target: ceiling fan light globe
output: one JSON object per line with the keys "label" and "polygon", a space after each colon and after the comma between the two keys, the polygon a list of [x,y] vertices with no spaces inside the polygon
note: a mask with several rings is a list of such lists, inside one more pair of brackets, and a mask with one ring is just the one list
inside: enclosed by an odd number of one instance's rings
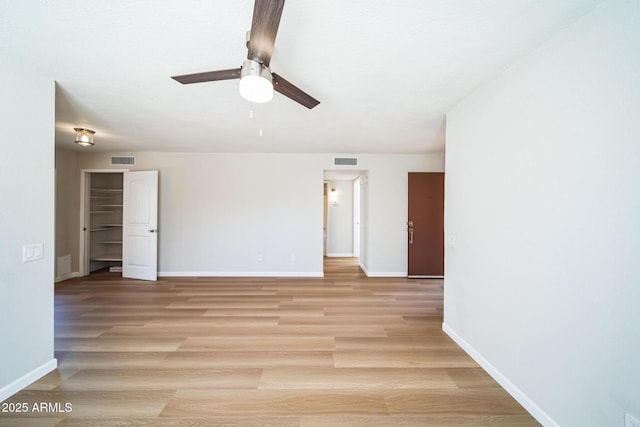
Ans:
{"label": "ceiling fan light globe", "polygon": [[245,99],[253,103],[265,103],[271,101],[273,97],[273,87],[272,82],[262,76],[252,75],[247,75],[240,78],[239,89],[240,95]]}
{"label": "ceiling fan light globe", "polygon": [[259,62],[255,60],[248,59],[243,62],[240,75],[239,91],[241,96],[248,101],[255,103],[262,103],[269,102],[273,97],[273,92],[272,75],[270,69]]}

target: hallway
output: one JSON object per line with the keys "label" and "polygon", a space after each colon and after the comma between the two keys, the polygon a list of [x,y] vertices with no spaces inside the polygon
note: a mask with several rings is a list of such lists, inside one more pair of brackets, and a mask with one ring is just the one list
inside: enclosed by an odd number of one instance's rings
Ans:
{"label": "hallway", "polygon": [[323,269],[325,278],[338,279],[336,278],[344,279],[348,278],[357,279],[365,278],[366,276],[359,266],[359,258],[351,257],[323,257]]}

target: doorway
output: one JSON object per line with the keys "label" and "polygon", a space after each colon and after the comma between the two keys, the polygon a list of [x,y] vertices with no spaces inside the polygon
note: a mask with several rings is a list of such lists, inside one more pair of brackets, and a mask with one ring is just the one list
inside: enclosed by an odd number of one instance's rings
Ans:
{"label": "doorway", "polygon": [[324,193],[323,206],[323,257],[328,258],[347,258],[351,259],[364,270],[363,262],[367,262],[363,257],[363,244],[366,240],[366,230],[362,226],[362,217],[366,215],[366,192],[362,188],[365,182],[368,172],[364,170],[325,170],[323,186]]}

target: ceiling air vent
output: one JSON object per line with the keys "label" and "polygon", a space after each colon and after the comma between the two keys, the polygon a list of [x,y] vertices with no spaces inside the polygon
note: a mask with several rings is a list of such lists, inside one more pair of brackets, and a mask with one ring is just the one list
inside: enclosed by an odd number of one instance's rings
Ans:
{"label": "ceiling air vent", "polygon": [[335,157],[334,160],[334,166],[357,166],[358,164],[358,159],[354,157]]}
{"label": "ceiling air vent", "polygon": [[111,165],[135,165],[135,157],[133,156],[112,156],[111,159]]}

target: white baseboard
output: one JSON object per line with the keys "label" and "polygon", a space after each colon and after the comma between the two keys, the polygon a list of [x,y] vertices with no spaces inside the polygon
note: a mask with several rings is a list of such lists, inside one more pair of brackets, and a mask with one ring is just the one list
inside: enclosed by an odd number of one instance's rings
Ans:
{"label": "white baseboard", "polygon": [[352,258],[354,257],[353,253],[327,253],[326,256],[329,257],[347,257]]}
{"label": "white baseboard", "polygon": [[171,271],[167,272],[158,272],[158,277],[324,277],[323,271],[317,272],[254,272],[256,271],[241,272],[231,271],[233,272],[217,271],[176,271],[174,272]]}
{"label": "white baseboard", "polygon": [[0,402],[5,400],[57,368],[57,359],[54,358],[5,386],[0,389]]}
{"label": "white baseboard", "polygon": [[59,276],[55,278],[55,283],[56,283],[67,280],[72,278],[81,277],[80,273],[78,272],[74,272],[61,276]]}
{"label": "white baseboard", "polygon": [[359,265],[362,270],[367,277],[407,277],[407,272],[372,272],[367,269],[360,261]]}
{"label": "white baseboard", "polygon": [[366,276],[369,277],[369,273],[367,269],[362,262],[362,258],[360,258],[359,266]]}
{"label": "white baseboard", "polygon": [[442,330],[448,335],[499,384],[539,422],[546,427],[560,427],[560,425],[554,420],[532,400],[521,390],[499,371],[475,349],[451,328],[447,324],[443,322]]}
{"label": "white baseboard", "polygon": [[401,277],[406,278],[407,276],[407,272],[372,272],[368,271],[364,273],[369,277],[383,277],[394,278]]}

